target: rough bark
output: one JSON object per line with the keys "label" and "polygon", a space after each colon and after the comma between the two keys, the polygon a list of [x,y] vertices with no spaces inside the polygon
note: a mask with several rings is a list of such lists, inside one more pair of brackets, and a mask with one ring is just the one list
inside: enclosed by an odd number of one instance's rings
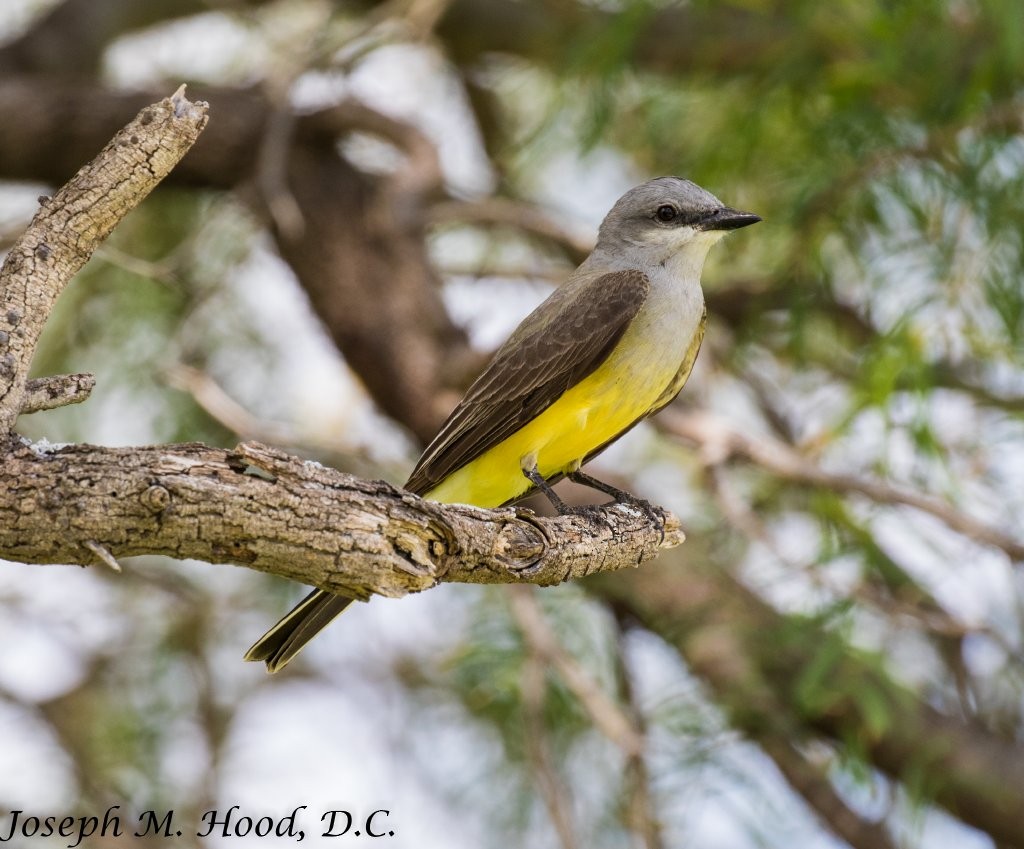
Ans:
{"label": "rough bark", "polygon": [[27,230],[9,250],[0,272],[0,437],[9,433],[23,407],[27,377],[39,336],[59,294],[123,217],[142,200],[188,151],[207,122],[206,103],[192,104],[183,97],[183,87],[177,94],[143,110],[106,145],[98,156],[80,170],[54,197],[41,199],[41,207]]}
{"label": "rough bark", "polygon": [[0,458],[0,557],[34,563],[103,563],[118,570],[116,557],[155,553],[243,565],[362,598],[376,593],[395,597],[445,581],[555,583],[601,570],[636,565],[684,539],[674,519],[620,506],[552,520],[516,508],[497,511],[429,503],[381,482],[368,483],[256,444],[242,444],[233,453],[198,445],[118,449],[82,445],[38,450],[10,433],[20,411],[78,401],[92,384],[85,375],[38,380],[26,396],[26,378],[40,333],[59,293],[119,221],[166,176],[197,139],[207,120],[206,104],[190,104],[181,92],[147,108],[44,206],[11,250],[0,273],[0,373],[0,436],[6,447]]}
{"label": "rough bark", "polygon": [[[778,615],[724,573],[701,571],[697,557],[684,569],[648,569],[625,576],[600,577],[594,591],[670,643],[710,687],[735,724],[781,762],[779,740],[824,739],[852,746],[865,760],[898,779],[925,776],[924,790],[956,815],[1012,846],[1024,845],[1018,789],[1024,785],[1019,746],[996,739],[970,720],[953,720],[932,709],[920,695],[901,688],[818,623]],[[297,119],[287,169],[304,216],[315,228],[321,215],[337,223],[316,231],[316,239],[283,244],[316,308],[377,399],[416,394],[397,366],[385,372],[400,385],[374,384],[375,365],[392,361],[391,349],[422,327],[413,308],[392,316],[391,334],[373,336],[373,319],[348,315],[357,309],[381,303],[372,293],[388,291],[397,276],[415,275],[423,299],[437,297],[422,245],[391,262],[392,245],[407,245],[385,223],[374,231],[364,221],[381,186],[330,161],[337,135],[315,131]],[[16,50],[1,50],[0,114],[17,117],[0,127],[0,166],[6,178],[61,182],[152,96],[120,93],[36,76],[17,79],[15,72],[93,69],[111,34],[135,27],[130,14],[89,44],[72,17],[54,15]],[[771,53],[793,55],[785,23],[730,6],[660,8],[645,22],[626,62],[645,69],[732,74],[760,68]],[[566,44],[602,27],[600,9],[502,0],[453,0],[440,21],[437,33],[455,61],[470,68],[492,52],[506,51],[543,64],[566,66]],[[198,482],[181,469],[164,468],[159,457],[179,458],[178,448],[147,449],[157,466],[138,468],[133,486],[124,503],[108,494],[101,501],[107,509],[137,510],[139,523],[192,506],[193,487],[227,487],[242,508],[253,497],[319,487],[317,499],[334,483],[306,484],[301,470],[271,479],[248,473],[233,459],[264,452],[251,446],[198,457]],[[49,536],[67,536],[68,562],[96,562],[104,543],[121,556],[139,541],[105,537],[82,549],[76,522],[99,504],[80,465],[87,457],[113,481],[125,482],[112,468],[122,457],[82,446],[35,456],[18,444],[12,449],[28,479],[39,473],[57,495],[51,508],[42,487],[20,491]],[[180,184],[227,190],[255,181],[270,106],[258,92],[203,91],[219,117],[170,178]],[[709,294],[712,312],[733,325],[746,325],[770,309],[785,309],[790,302],[769,286],[764,292]],[[141,4],[122,0],[70,0],[59,7],[95,12],[96,7],[172,10],[174,3]],[[393,507],[417,527],[433,526],[406,501],[394,505],[387,491],[368,514],[376,522]],[[855,314],[826,303],[838,325],[856,337],[872,330]],[[808,701],[807,674],[812,669],[824,670],[828,681],[816,691],[839,694],[829,703]],[[371,246],[352,238],[343,248],[323,250],[354,222],[367,229]],[[419,579],[401,572],[404,546],[382,561],[400,587]],[[432,340],[451,359],[463,344],[449,326]],[[56,473],[78,474],[77,500],[62,497]],[[416,433],[425,427],[408,404],[392,412]],[[321,559],[323,580],[347,581],[325,554]],[[979,395],[979,388],[937,373],[936,380]],[[250,539],[223,538],[224,560],[237,542],[251,555]],[[706,18],[719,10],[727,36],[718,38]],[[1021,401],[990,396],[988,403],[1019,410]],[[47,42],[62,45],[41,59],[36,47]],[[319,174],[333,181],[317,190],[312,181]],[[360,495],[335,482],[350,502]],[[744,22],[770,23],[737,33]],[[8,527],[11,513],[0,513],[0,527]],[[422,314],[437,316],[435,300]],[[426,396],[439,382],[421,385]],[[52,533],[58,519],[67,531]],[[826,647],[836,654],[821,661]]]}
{"label": "rough bark", "polygon": [[116,557],[151,554],[237,564],[364,599],[374,594],[396,597],[431,587],[441,582],[555,584],[598,571],[634,567],[684,539],[676,521],[669,516],[663,530],[640,510],[620,505],[577,516],[542,518],[523,508],[489,510],[426,501],[381,481],[365,481],[254,443],[244,443],[231,451],[196,444],[123,448],[78,445],[39,449],[12,439],[0,468],[0,558],[31,563],[96,563],[105,551]]}
{"label": "rough bark", "polygon": [[[299,229],[272,228],[283,257],[290,263],[326,329],[381,409],[409,428],[420,441],[428,441],[443,416],[448,379],[461,379],[472,356],[464,333],[447,316],[427,252],[424,215],[419,211],[439,185],[439,176],[420,181],[408,175],[421,172],[424,143],[414,129],[351,102],[306,115],[295,116],[281,148],[284,190],[298,202],[303,221]],[[29,76],[0,79],[0,114],[20,116],[0,129],[0,172],[7,178],[60,183],[114,134],[128,116],[152,100],[154,93],[117,93],[99,87]],[[274,108],[261,93],[250,90],[203,88],[195,92],[211,104],[218,117],[168,179],[178,185],[219,189],[239,189],[262,214],[268,199],[254,189],[267,162],[258,155],[270,133]],[[408,156],[410,167],[382,178],[362,175],[336,154],[337,140],[355,129],[384,136]],[[375,303],[376,309],[353,309],[354,304]],[[61,131],[54,133],[55,115],[60,115]]]}
{"label": "rough bark", "polygon": [[44,378],[31,379],[27,381],[21,407],[21,414],[27,414],[82,402],[88,399],[95,384],[95,378],[92,374],[78,373]]}

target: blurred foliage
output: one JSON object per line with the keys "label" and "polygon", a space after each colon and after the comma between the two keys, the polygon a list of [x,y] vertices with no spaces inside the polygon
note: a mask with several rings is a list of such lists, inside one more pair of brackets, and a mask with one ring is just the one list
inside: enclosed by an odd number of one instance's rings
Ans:
{"label": "blurred foliage", "polygon": [[[679,403],[721,413],[754,435],[782,439],[827,472],[877,479],[931,495],[1020,539],[1024,461],[1024,127],[1024,26],[1015,0],[875,0],[660,3],[572,4],[578,28],[554,56],[524,37],[518,51],[484,52],[465,67],[443,61],[466,50],[454,25],[423,43],[394,7],[332,10],[326,32],[355,36],[337,57],[321,48],[310,81],[386,77],[374,56],[397,43],[439,58],[432,71],[479,109],[471,128],[452,126],[486,145],[495,194],[546,200],[586,180],[615,187],[663,172],[690,176],[729,203],[764,215],[756,237],[731,239],[712,256],[704,281],[718,304],[697,370]],[[618,473],[656,482],[651,495],[681,512],[688,533],[687,554],[755,589],[772,609],[789,615],[787,632],[765,635],[766,649],[784,654],[788,645],[811,653],[791,697],[815,712],[852,699],[865,736],[822,747],[831,783],[882,796],[898,795],[868,764],[863,743],[889,730],[896,705],[878,681],[894,678],[925,703],[943,705],[1014,742],[1024,727],[1020,580],[1009,555],[910,509],[736,460],[716,468],[743,510],[730,509],[699,455],[642,446],[659,438],[649,429],[614,456]],[[63,297],[47,328],[36,372],[95,371],[100,383],[89,405],[31,417],[23,432],[63,440],[103,440],[111,417],[122,417],[118,438],[229,443],[235,436],[160,378],[177,361],[209,369],[258,415],[279,416],[287,340],[272,340],[252,322],[251,304],[236,281],[261,245],[260,226],[229,198],[177,190],[160,192],[132,216]],[[699,813],[705,804],[732,817],[731,845],[825,845],[822,833],[738,740],[723,709],[665,645],[570,586],[541,594],[548,622],[603,691],[626,706],[625,677],[645,727],[651,783],[668,845],[711,845]],[[163,762],[170,739],[183,733],[206,755],[212,774],[189,802],[196,810],[216,794],[214,767],[229,751],[231,710],[223,706],[222,666],[202,640],[256,633],[259,620],[280,613],[281,589],[248,575],[247,591],[230,584],[214,605],[195,580],[173,626],[154,636],[173,611],[139,613],[127,595],[118,614],[140,642],[115,664],[108,640],[94,650],[107,666],[75,710],[76,728],[87,729],[93,798],[183,799]],[[500,592],[452,591],[468,621],[438,656],[400,650],[389,659],[421,734],[483,734],[501,750],[479,757],[499,791],[489,797],[457,781],[448,796],[472,796],[507,845],[555,846],[531,759],[521,686],[529,652]],[[581,846],[623,846],[636,839],[623,814],[624,760],[559,676],[548,670],[542,709],[545,741],[574,798]],[[645,57],[662,13],[675,10],[706,22],[736,20],[713,45],[689,35],[704,64],[679,54],[655,69]],[[943,846],[951,831],[924,839],[923,817],[940,779],[912,766],[901,777],[902,801],[860,808],[912,832],[907,845]],[[270,11],[218,12],[239,25],[254,53],[274,51],[261,22],[305,1],[281,1]],[[322,656],[313,655],[298,674],[337,684]],[[248,680],[230,690],[239,701],[278,686]],[[176,567],[157,567],[161,583],[173,582]],[[426,763],[427,783],[443,784]]]}

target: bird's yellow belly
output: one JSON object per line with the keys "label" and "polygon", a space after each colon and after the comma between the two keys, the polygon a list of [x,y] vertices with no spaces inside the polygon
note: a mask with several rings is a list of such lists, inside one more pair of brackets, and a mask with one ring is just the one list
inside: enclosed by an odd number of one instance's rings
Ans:
{"label": "bird's yellow belly", "polygon": [[567,390],[559,399],[515,433],[442,481],[423,497],[442,502],[471,504],[482,507],[495,507],[522,495],[532,486],[523,473],[524,462],[534,458],[540,474],[545,478],[574,469],[589,453],[613,439],[648,412],[676,372],[678,364],[666,370],[634,369],[631,363],[619,362],[614,356],[577,385]]}

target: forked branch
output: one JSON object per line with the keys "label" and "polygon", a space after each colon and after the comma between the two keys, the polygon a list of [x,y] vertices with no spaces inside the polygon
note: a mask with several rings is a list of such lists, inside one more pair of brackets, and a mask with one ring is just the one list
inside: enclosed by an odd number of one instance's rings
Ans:
{"label": "forked branch", "polygon": [[0,269],[0,558],[31,563],[101,564],[117,570],[120,558],[150,553],[238,564],[364,599],[374,594],[398,596],[446,581],[551,584],[597,572],[638,565],[684,539],[676,520],[668,515],[663,526],[642,512],[621,504],[577,516],[543,519],[523,509],[488,510],[428,502],[380,481],[364,481],[250,441],[230,451],[195,444],[125,448],[33,446],[12,433],[18,414],[85,400],[94,383],[88,374],[26,380],[39,336],[60,292],[122,218],[157,185],[194,143],[207,120],[207,105],[187,102],[183,90],[145,109],[39,211]]}

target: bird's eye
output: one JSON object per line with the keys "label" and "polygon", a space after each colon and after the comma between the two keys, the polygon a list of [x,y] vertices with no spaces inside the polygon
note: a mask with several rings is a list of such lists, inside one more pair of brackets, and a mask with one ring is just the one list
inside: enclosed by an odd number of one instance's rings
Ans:
{"label": "bird's eye", "polygon": [[679,213],[676,207],[666,203],[665,205],[659,206],[655,214],[657,219],[663,223],[668,223],[673,221],[677,218]]}

